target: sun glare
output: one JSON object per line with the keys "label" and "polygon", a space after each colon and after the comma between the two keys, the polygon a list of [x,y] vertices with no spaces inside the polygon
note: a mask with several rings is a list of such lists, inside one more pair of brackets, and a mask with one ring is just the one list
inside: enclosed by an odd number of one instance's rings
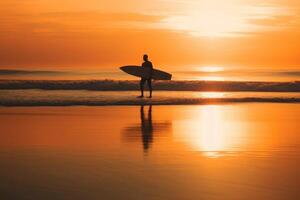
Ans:
{"label": "sun glare", "polygon": [[199,70],[199,71],[204,72],[217,72],[224,71],[224,68],[219,66],[202,66],[204,67],[200,67]]}
{"label": "sun glare", "polygon": [[[247,130],[243,123],[236,123],[236,121],[231,121],[227,119],[234,117],[227,114],[229,114],[224,107],[217,105],[206,105],[194,110],[193,113],[195,117],[195,121],[183,122],[178,122],[174,125],[178,131],[174,134],[179,138],[179,141],[183,141],[193,149],[196,151],[202,152],[206,157],[215,158],[227,155],[234,155],[236,150],[242,150],[245,144],[244,135]],[[216,94],[210,93],[214,96]]]}
{"label": "sun glare", "polygon": [[170,17],[166,20],[166,24],[168,24],[173,28],[179,30],[184,30],[189,32],[193,35],[207,36],[210,37],[224,36],[237,32],[241,31],[245,29],[243,16],[237,8],[225,2],[219,1],[218,2],[212,1],[206,1],[205,3],[197,4],[189,10],[183,15]]}
{"label": "sun glare", "polygon": [[218,157],[218,152],[220,151],[224,151],[226,148],[228,144],[225,140],[224,135],[221,131],[223,127],[221,127],[222,121],[220,114],[221,114],[216,106],[208,106],[204,108],[203,108],[201,113],[203,117],[202,116],[201,124],[200,139],[198,144],[201,149],[207,156],[212,157]]}
{"label": "sun glare", "polygon": [[179,31],[184,31],[194,36],[217,37],[240,36],[246,33],[251,33],[267,29],[271,29],[275,27],[250,23],[252,19],[272,19],[280,13],[285,15],[289,15],[289,10],[274,6],[275,5],[248,5],[244,4],[240,1],[234,0],[227,1],[211,0],[209,1],[192,1],[191,5],[179,14],[171,15],[167,18],[164,21],[165,26],[171,29]]}

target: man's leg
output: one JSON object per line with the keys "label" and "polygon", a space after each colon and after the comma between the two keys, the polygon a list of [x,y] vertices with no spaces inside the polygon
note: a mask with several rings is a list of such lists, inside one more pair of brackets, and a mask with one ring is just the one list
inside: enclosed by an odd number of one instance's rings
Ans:
{"label": "man's leg", "polygon": [[144,87],[145,79],[142,78],[140,82],[140,86],[141,96],[139,97],[143,97],[144,95]]}
{"label": "man's leg", "polygon": [[149,89],[150,94],[149,97],[150,99],[152,96],[152,80],[151,79],[147,79],[147,81]]}

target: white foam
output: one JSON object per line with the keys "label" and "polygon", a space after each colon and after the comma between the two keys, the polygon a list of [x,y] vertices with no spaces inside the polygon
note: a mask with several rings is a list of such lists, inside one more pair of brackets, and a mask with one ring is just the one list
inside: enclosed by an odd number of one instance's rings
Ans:
{"label": "white foam", "polygon": [[83,105],[89,106],[96,105],[94,106],[111,105],[144,105],[148,104],[157,105],[181,105],[204,104],[213,104],[239,102],[275,102],[296,103],[300,103],[300,93],[286,93],[270,92],[266,93],[256,92],[190,92],[182,91],[178,92],[174,91],[155,91],[153,99],[145,98],[141,99],[136,97],[139,95],[139,91],[105,91],[107,92],[99,91],[75,90],[0,90],[0,105],[5,106],[60,106]]}

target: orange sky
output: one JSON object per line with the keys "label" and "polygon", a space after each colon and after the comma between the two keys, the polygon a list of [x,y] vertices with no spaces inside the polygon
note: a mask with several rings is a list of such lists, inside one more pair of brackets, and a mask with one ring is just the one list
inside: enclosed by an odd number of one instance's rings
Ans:
{"label": "orange sky", "polygon": [[228,0],[224,1],[216,0],[154,0],[150,1],[134,0],[116,0],[112,1],[102,0],[74,0],[70,1],[50,0],[1,0],[0,5],[0,68],[13,68],[82,69],[86,68],[95,69],[111,69],[121,65],[141,63],[141,54],[148,53],[155,65],[163,65],[167,68],[179,68],[187,70],[183,67],[210,65],[256,67],[291,68],[300,68],[300,0]]}

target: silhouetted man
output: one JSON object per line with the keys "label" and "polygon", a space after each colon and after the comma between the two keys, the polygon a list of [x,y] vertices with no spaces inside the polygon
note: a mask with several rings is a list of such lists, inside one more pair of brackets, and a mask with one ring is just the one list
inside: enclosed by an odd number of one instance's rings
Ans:
{"label": "silhouetted man", "polygon": [[144,96],[144,85],[147,80],[148,87],[150,92],[149,98],[152,98],[152,85],[151,81],[152,77],[153,67],[152,63],[148,60],[148,55],[145,54],[143,57],[144,62],[142,63],[142,67],[144,67],[148,69],[150,74],[151,75],[147,78],[142,78],[140,82],[140,84],[141,96],[138,97],[143,98]]}

